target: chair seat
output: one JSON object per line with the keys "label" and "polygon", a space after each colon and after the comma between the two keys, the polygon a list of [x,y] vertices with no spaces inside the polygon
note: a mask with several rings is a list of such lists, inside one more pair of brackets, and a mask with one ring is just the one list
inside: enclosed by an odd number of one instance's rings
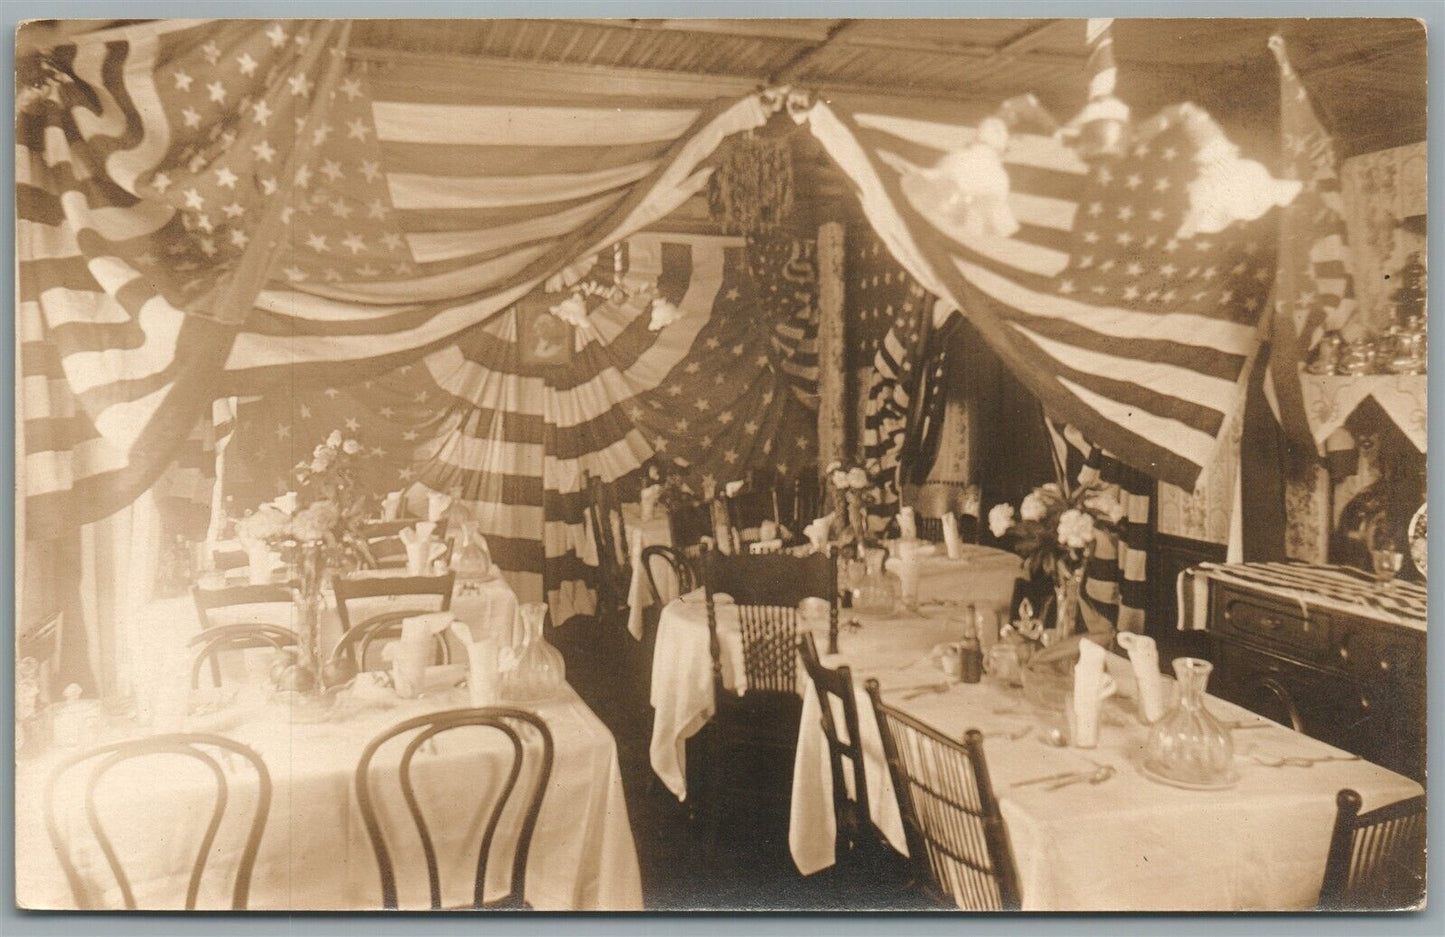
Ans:
{"label": "chair seat", "polygon": [[775,743],[791,746],[796,744],[802,709],[802,700],[797,694],[772,691],[754,691],[739,696],[725,695],[719,701],[713,720],[720,732],[743,743]]}

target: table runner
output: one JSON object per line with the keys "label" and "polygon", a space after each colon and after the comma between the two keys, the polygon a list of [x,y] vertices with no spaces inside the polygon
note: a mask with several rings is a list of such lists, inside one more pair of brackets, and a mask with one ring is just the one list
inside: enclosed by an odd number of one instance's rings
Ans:
{"label": "table runner", "polygon": [[1277,562],[1226,564],[1204,563],[1181,572],[1178,580],[1179,608],[1178,630],[1205,630],[1208,626],[1208,582],[1212,580],[1237,585],[1299,605],[1303,614],[1307,615],[1310,607],[1315,606],[1376,621],[1424,630],[1427,618],[1427,590],[1423,584],[1397,579],[1381,588],[1370,575],[1349,567]]}
{"label": "table runner", "polygon": [[[1150,782],[1136,768],[1149,731],[1138,720],[1131,700],[1108,701],[1096,750],[1055,748],[1041,742],[1043,728],[1063,725],[1062,714],[1039,714],[1017,692],[991,682],[953,685],[943,692],[919,691],[943,678],[921,655],[950,632],[946,623],[904,626],[881,654],[877,645],[844,642],[841,655],[823,658],[827,666],[849,665],[853,669],[873,820],[899,850],[906,851],[895,795],[885,767],[873,709],[861,686],[869,676],[880,680],[886,701],[957,739],[971,727],[984,731],[986,755],[1019,874],[1024,911],[1118,911],[1287,910],[1313,907],[1320,887],[1338,789],[1348,786],[1362,793],[1366,810],[1420,793],[1416,783],[1363,760],[1327,762],[1310,767],[1268,768],[1250,757],[1346,755],[1274,723],[1234,733],[1241,780],[1225,792],[1183,790]],[[789,845],[797,865],[806,875],[833,864],[835,834],[830,774],[816,694],[807,686],[795,769]],[[1013,788],[1015,782],[1065,771],[1092,770],[1094,763],[1114,765],[1117,774],[1100,785],[1082,784],[1051,792],[1039,785]],[[1247,711],[1210,696],[1208,706],[1218,718],[1249,724],[1265,722]]]}

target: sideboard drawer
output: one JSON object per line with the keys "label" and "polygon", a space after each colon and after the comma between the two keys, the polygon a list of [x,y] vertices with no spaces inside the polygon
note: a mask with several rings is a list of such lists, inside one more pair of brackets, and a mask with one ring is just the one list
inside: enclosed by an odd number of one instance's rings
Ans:
{"label": "sideboard drawer", "polygon": [[1252,595],[1239,593],[1229,589],[1219,589],[1216,593],[1217,608],[1213,617],[1213,627],[1224,633],[1275,648],[1307,661],[1329,661],[1330,645],[1327,620],[1323,616],[1311,617],[1304,615],[1298,607],[1291,607]]}

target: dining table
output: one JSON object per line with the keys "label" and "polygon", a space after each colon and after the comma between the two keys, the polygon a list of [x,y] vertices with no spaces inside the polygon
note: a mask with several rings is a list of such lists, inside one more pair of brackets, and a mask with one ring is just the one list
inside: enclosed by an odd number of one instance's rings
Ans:
{"label": "dining table", "polygon": [[[650,700],[655,712],[649,759],[656,775],[680,801],[687,797],[686,742],[708,722],[715,710],[704,590],[698,589],[668,602],[660,614],[653,660]],[[920,590],[919,615],[939,624],[956,640],[962,636],[969,609],[1007,609],[1020,573],[1019,557],[1004,551],[970,544],[955,561],[943,556],[930,558],[930,569],[922,581],[931,588]],[[719,634],[724,685],[740,693],[745,689],[740,632],[736,608],[719,607]],[[840,618],[859,624],[858,633],[873,632],[871,618],[843,608]],[[818,635],[820,648],[826,644],[826,635]]]}
{"label": "dining table", "polygon": [[[110,702],[84,743],[97,744],[176,730],[219,734],[251,747],[265,763],[275,788],[252,880],[248,908],[275,911],[371,910],[382,907],[378,867],[357,803],[353,777],[361,751],[382,731],[413,716],[471,706],[464,663],[431,667],[421,695],[405,700],[383,682],[342,689],[327,708],[296,707],[266,692],[255,678],[266,652],[242,651],[250,662],[229,661],[222,687],[211,687],[207,676],[189,693],[182,723],[165,727],[141,704],[144,690],[128,701]],[[571,687],[564,682],[545,700],[498,701],[541,716],[553,737],[555,760],[531,842],[524,899],[534,909],[556,911],[634,911],[643,908],[639,868],[623,790],[615,738]],[[134,762],[136,774],[108,777],[98,804],[142,908],[177,909],[215,788],[195,771],[164,769],[151,757]],[[441,872],[443,906],[470,906],[484,814],[512,759],[512,745],[494,733],[461,729],[428,742],[414,764],[417,795],[429,822]],[[45,830],[41,806],[56,764],[78,748],[30,746],[17,761],[17,898],[22,907],[63,909],[75,906]],[[400,908],[425,909],[429,902],[424,854],[395,777],[399,744],[384,748],[371,774],[398,881]],[[514,626],[517,598],[499,575],[455,594],[450,612],[472,631],[501,635]],[[521,816],[511,805],[502,816],[487,873],[488,899],[507,893]],[[145,611],[170,646],[200,629],[189,597],[153,603]],[[104,888],[113,885],[84,823],[84,810],[60,813],[60,831]],[[255,778],[227,764],[232,800],[226,822],[244,823],[257,794]],[[230,907],[228,872],[208,873],[199,908],[213,910]],[[233,862],[244,835],[224,824],[210,862],[216,871]],[[333,645],[339,630],[332,598],[322,622],[322,649]],[[417,599],[383,597],[367,601],[383,610]],[[262,620],[263,608],[237,610],[241,620]],[[161,681],[189,680],[188,668],[172,672]],[[527,758],[526,772],[535,771],[536,758]],[[530,755],[539,743],[528,739]]]}
{"label": "dining table", "polygon": [[[991,675],[969,684],[945,676],[929,652],[941,642],[957,640],[952,621],[904,612],[841,634],[839,653],[822,657],[825,667],[849,666],[857,701],[872,822],[894,848],[907,854],[897,797],[886,765],[874,709],[863,684],[876,678],[885,703],[958,740],[971,728],[983,732],[985,756],[1018,875],[1023,911],[1196,911],[1301,910],[1316,906],[1340,789],[1358,790],[1367,810],[1421,793],[1418,783],[1208,695],[1207,709],[1230,729],[1235,748],[1233,777],[1215,789],[1195,789],[1158,782],[1142,769],[1150,728],[1141,718],[1129,661],[1111,654],[1107,665],[1120,690],[1103,704],[1096,747],[1070,747],[1063,707]],[[789,844],[797,868],[810,875],[834,864],[836,832],[828,751],[821,726],[819,697],[806,684],[792,790]],[[1036,781],[1072,772],[1083,780],[1060,787]],[[841,706],[833,699],[836,719],[842,724]]]}

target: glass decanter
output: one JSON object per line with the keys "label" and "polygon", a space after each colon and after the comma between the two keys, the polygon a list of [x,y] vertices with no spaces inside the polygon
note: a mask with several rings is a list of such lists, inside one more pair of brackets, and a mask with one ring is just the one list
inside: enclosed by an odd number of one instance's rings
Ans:
{"label": "glass decanter", "polygon": [[865,553],[863,574],[855,579],[852,589],[852,609],[863,614],[886,615],[893,611],[902,591],[898,576],[884,570],[884,564],[888,554],[886,550],[879,548],[868,548]]}
{"label": "glass decanter", "polygon": [[1213,666],[1209,661],[1182,656],[1173,662],[1179,697],[1174,708],[1154,725],[1147,743],[1144,759],[1144,768],[1162,779],[1186,785],[1209,786],[1226,784],[1232,779],[1234,746],[1230,730],[1210,713],[1204,703],[1205,689]]}
{"label": "glass decanter", "polygon": [[455,541],[449,567],[456,572],[456,595],[461,596],[480,593],[481,584],[491,578],[494,572],[492,559],[484,537],[480,534],[479,525],[476,521],[464,521],[461,525],[461,536]]}
{"label": "glass decanter", "polygon": [[503,649],[500,658],[502,699],[509,702],[535,702],[548,699],[555,695],[565,681],[565,664],[561,653],[546,641],[543,632],[548,607],[542,603],[523,603],[519,610],[518,623],[520,629],[513,633],[510,646]]}

